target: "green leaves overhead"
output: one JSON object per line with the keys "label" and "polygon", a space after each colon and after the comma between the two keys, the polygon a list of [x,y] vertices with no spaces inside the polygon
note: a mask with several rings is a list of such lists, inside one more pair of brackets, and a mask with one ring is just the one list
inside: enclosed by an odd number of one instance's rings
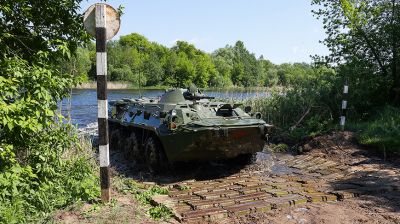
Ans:
{"label": "green leaves overhead", "polygon": [[377,76],[382,82],[376,97],[390,99],[392,103],[400,104],[400,59],[399,55],[400,47],[400,2],[396,0],[339,0],[335,1],[325,0],[312,0],[313,4],[319,6],[314,12],[315,17],[322,19],[327,36],[323,43],[330,49],[330,55],[324,58],[314,57],[318,60],[322,59],[334,66],[339,65],[339,69],[348,71],[348,65],[352,65],[355,68],[353,74],[347,74],[347,78],[351,81],[353,86],[362,88],[361,83],[368,79],[372,84]]}
{"label": "green leaves overhead", "polygon": [[79,6],[80,0],[60,0],[37,1],[16,0],[14,1],[3,1],[0,6],[0,30],[2,30],[2,35],[0,35],[0,55],[8,54],[22,58],[30,62],[38,61],[36,53],[41,51],[47,54],[49,62],[56,62],[58,58],[75,50],[83,40],[88,40],[88,36],[83,29],[82,19],[79,13]]}

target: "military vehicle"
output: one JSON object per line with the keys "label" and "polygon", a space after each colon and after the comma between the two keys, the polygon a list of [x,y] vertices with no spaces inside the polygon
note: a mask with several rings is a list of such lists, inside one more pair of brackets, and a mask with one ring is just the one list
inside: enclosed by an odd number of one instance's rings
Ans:
{"label": "military vehicle", "polygon": [[221,159],[239,157],[248,158],[255,153],[263,149],[269,126],[261,118],[261,114],[257,112],[251,114],[251,107],[241,108],[239,103],[232,104],[224,102],[214,102],[214,97],[205,96],[196,86],[192,85],[187,89],[174,89],[166,92],[159,98],[124,99],[110,102],[109,122],[110,144],[110,150],[123,149],[130,158],[143,161],[152,172],[160,172],[168,168],[171,163],[182,161],[193,161]]}

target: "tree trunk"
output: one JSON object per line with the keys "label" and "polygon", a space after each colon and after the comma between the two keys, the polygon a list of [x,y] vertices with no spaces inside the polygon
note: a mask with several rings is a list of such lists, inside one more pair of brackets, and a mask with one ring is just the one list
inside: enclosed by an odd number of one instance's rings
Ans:
{"label": "tree trunk", "polygon": [[393,62],[394,63],[392,73],[393,80],[393,84],[391,88],[391,97],[395,105],[400,105],[400,66],[399,61],[396,56],[395,59]]}

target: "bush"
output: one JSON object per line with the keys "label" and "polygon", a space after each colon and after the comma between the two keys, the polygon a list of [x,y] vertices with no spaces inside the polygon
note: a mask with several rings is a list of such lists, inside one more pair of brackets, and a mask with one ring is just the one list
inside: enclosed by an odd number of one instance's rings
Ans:
{"label": "bush", "polygon": [[267,122],[276,126],[278,131],[275,136],[281,136],[285,135],[285,140],[292,142],[296,141],[303,137],[311,135],[316,135],[331,127],[338,121],[341,96],[341,91],[342,85],[334,70],[323,67],[319,68],[314,68],[312,73],[306,76],[303,74],[301,79],[297,79],[295,83],[283,90],[277,89],[272,91],[270,97],[266,98],[259,98],[249,99],[243,103],[252,106],[253,111],[258,111],[262,113],[263,117]]}
{"label": "bush", "polygon": [[91,148],[83,148],[78,146],[76,134],[74,135],[70,126],[62,125],[45,131],[38,133],[36,138],[27,139],[27,144],[29,147],[24,150],[19,150],[17,154],[13,153],[13,146],[4,144],[0,146],[0,205],[0,223],[18,223],[31,222],[45,217],[54,210],[64,207],[78,201],[88,201],[98,197],[99,193],[98,186],[98,179],[95,173],[95,162],[92,154]]}

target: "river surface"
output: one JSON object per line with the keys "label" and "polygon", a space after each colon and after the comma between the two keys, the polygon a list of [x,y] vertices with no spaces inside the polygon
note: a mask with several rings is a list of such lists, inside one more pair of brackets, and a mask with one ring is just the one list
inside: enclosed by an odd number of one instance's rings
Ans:
{"label": "river surface", "polygon": [[[66,117],[71,119],[70,122],[74,125],[78,126],[78,128],[83,128],[89,126],[97,121],[97,97],[96,90],[92,89],[86,90],[72,90],[71,98],[65,99],[59,104],[62,114]],[[222,90],[220,91],[204,91],[205,95],[215,97],[216,99],[227,100],[229,99],[240,100],[259,97],[267,97],[270,95],[265,91],[254,91]],[[118,100],[124,98],[137,98],[141,95],[144,97],[156,97],[161,96],[164,92],[164,90],[108,90],[108,100]]]}

